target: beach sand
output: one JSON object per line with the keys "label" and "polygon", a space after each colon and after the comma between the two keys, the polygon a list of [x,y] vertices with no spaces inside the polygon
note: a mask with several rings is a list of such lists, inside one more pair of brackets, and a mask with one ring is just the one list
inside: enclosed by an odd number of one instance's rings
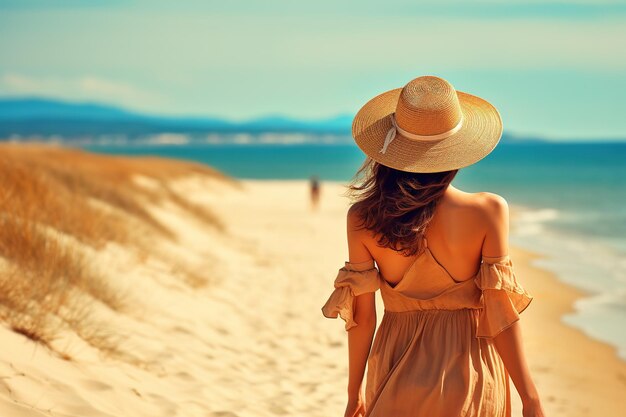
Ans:
{"label": "beach sand", "polygon": [[[345,217],[348,201],[340,196],[343,190],[340,184],[323,183],[319,211],[310,211],[307,181],[244,181],[238,186],[199,176],[175,181],[171,187],[198,204],[209,206],[227,228],[223,231],[212,228],[167,202],[149,207],[150,212],[177,234],[177,241],[154,239],[154,251],[141,259],[118,245],[110,245],[92,256],[108,279],[123,291],[132,308],[120,311],[96,308],[96,316],[118,344],[113,355],[94,348],[70,333],[53,343],[71,356],[69,360],[4,327],[0,327],[0,416],[215,416],[343,416],[347,377],[347,336],[342,321],[323,318],[320,309],[330,293],[337,270],[347,258]],[[521,316],[527,356],[548,416],[626,416],[626,364],[616,357],[614,349],[562,324],[560,318],[583,293],[557,280],[554,275],[531,265],[538,255],[512,247],[511,252],[518,279],[536,299]],[[172,262],[182,264],[207,278],[208,285],[194,289],[172,276]],[[521,416],[521,403],[513,389],[514,416]],[[379,321],[383,305],[378,297]]]}

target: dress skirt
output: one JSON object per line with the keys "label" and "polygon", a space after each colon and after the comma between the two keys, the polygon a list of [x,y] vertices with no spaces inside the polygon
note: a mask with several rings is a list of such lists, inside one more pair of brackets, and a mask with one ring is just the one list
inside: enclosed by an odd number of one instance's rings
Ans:
{"label": "dress skirt", "polygon": [[359,324],[354,321],[354,302],[356,296],[369,292],[381,291],[385,311],[376,333],[368,359],[366,387],[366,417],[511,417],[509,374],[494,344],[495,337],[521,318],[519,314],[527,308],[534,298],[519,283],[515,276],[512,262],[508,255],[494,258],[483,256],[478,273],[469,279],[457,281],[442,267],[427,249],[413,264],[397,284],[391,285],[380,274],[373,261],[358,264],[346,262],[335,279],[333,291],[321,311],[328,318],[343,318],[347,332]]}

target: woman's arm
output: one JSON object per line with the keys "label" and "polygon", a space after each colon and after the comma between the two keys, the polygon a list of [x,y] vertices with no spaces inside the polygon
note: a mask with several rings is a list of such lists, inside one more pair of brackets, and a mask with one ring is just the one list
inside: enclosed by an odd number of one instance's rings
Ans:
{"label": "woman's arm", "polygon": [[370,350],[376,325],[375,300],[375,293],[367,293],[357,297],[355,302],[356,306],[356,310],[354,320],[359,324],[348,331],[349,365],[348,395],[349,399],[356,399],[360,395],[366,365]]}
{"label": "woman's arm", "polygon": [[[524,406],[524,416],[540,417],[544,415],[536,387],[531,377],[523,348],[521,325],[518,320],[499,334],[492,340],[519,394]],[[487,230],[483,245],[482,255],[487,256],[499,256],[509,254],[509,208],[505,199],[499,195],[487,193],[486,204],[486,218]]]}
{"label": "woman's arm", "polygon": [[[517,321],[494,338],[494,344],[520,396],[525,410],[529,408],[540,407],[540,399],[535,385],[532,380],[523,349],[522,334],[520,323]],[[544,414],[534,414],[541,417]]]}
{"label": "woman's arm", "polygon": [[[348,332],[349,358],[349,370],[348,393],[349,402],[359,400],[362,386],[363,379],[376,325],[375,293],[371,292],[355,297],[354,320],[358,325],[352,328]],[[347,226],[347,231],[349,254],[349,263],[360,263],[373,259],[363,242],[366,231],[358,229],[359,223],[358,217],[351,208],[348,213]]]}

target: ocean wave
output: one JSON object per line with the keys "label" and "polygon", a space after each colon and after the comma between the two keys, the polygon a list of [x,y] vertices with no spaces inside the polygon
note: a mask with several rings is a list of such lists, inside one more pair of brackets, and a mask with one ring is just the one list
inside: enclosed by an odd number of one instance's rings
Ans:
{"label": "ocean wave", "polygon": [[526,236],[531,235],[538,235],[545,231],[545,223],[547,223],[559,219],[561,215],[561,211],[553,208],[544,208],[536,209],[524,206],[516,205],[516,216],[514,220],[515,233]]}
{"label": "ocean wave", "polygon": [[587,294],[573,303],[574,312],[566,315],[562,318],[565,323],[582,331],[591,337],[611,344],[619,350],[620,357],[626,360],[626,334],[623,330],[623,324],[626,320],[626,257],[623,249],[624,241],[598,236],[591,236],[574,227],[566,228],[554,228],[549,226],[558,219],[562,211],[551,209],[536,209],[534,210],[521,210],[512,227],[511,242],[514,246],[520,247],[542,255],[531,263],[539,268],[553,272],[560,281],[583,290]]}

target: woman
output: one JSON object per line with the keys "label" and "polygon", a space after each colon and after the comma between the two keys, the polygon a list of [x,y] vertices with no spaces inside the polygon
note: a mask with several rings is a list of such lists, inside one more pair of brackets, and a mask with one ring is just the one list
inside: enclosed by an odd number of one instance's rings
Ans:
{"label": "woman", "polygon": [[[507,203],[502,197],[491,193],[465,193],[450,184],[459,169],[477,162],[493,150],[502,135],[502,122],[496,108],[481,98],[455,90],[445,79],[425,75],[410,82],[403,88],[388,91],[369,101],[356,115],[353,125],[353,138],[368,157],[350,189],[355,201],[348,213],[349,261],[340,269],[334,284],[335,288],[322,310],[327,318],[344,318],[349,342],[348,402],[344,416],[392,417],[511,417],[509,374],[522,400],[524,417],[543,417],[544,413],[523,353],[519,317],[534,298],[517,281],[509,254],[508,239],[509,215]],[[375,292],[380,289],[386,311],[373,341],[376,324]],[[362,391],[366,363],[368,367],[364,398]]]}

